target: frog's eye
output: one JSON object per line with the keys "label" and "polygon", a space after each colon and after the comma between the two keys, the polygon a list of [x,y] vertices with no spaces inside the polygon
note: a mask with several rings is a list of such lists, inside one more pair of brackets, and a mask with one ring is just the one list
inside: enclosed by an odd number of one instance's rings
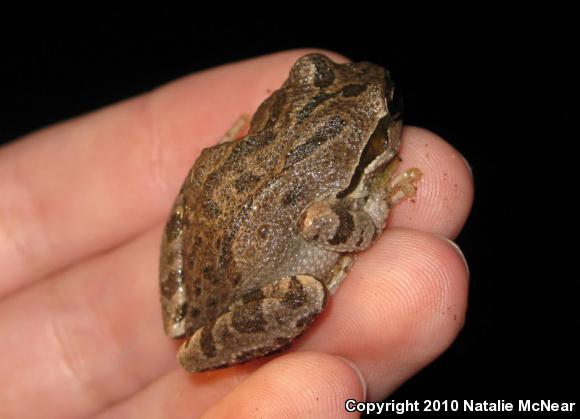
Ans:
{"label": "frog's eye", "polygon": [[401,119],[402,115],[403,107],[403,98],[398,89],[394,88],[390,97],[387,96],[387,107],[392,120],[396,120]]}

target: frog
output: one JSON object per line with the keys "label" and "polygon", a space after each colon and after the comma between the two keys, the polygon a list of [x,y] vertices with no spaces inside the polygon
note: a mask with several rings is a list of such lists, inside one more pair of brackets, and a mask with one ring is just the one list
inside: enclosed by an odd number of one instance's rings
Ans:
{"label": "frog", "polygon": [[403,200],[414,196],[422,173],[417,167],[394,176],[401,159],[398,155],[402,129],[402,99],[387,69],[369,62],[336,63],[323,54],[313,52],[298,59],[291,68],[287,80],[260,105],[251,119],[246,135],[238,139],[241,123],[216,145],[203,149],[184,181],[172,208],[162,236],[159,277],[163,326],[167,336],[177,339],[185,338],[177,353],[178,362],[186,371],[199,372],[232,366],[284,350],[312,325],[349,271],[358,253],[375,243],[384,229],[390,209]]}

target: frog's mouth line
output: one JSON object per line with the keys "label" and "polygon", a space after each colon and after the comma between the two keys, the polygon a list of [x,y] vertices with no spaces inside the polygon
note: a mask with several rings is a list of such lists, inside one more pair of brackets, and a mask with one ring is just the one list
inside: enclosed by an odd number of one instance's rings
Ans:
{"label": "frog's mouth line", "polygon": [[393,158],[397,151],[399,146],[402,121],[398,112],[396,115],[397,119],[393,119],[389,114],[380,119],[375,130],[362,151],[359,163],[355,170],[348,186],[337,194],[337,198],[342,198],[351,195],[355,195],[355,197],[364,197],[364,185],[360,185],[364,174],[368,174],[373,172]]}

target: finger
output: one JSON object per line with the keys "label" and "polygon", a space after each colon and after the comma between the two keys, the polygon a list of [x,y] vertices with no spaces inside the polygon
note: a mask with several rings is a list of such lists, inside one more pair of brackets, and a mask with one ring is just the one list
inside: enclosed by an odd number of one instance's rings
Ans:
{"label": "finger", "polygon": [[[354,370],[352,365],[337,357],[316,352],[303,352],[286,355],[272,361],[258,370],[203,415],[204,418],[251,417],[259,413],[262,417],[283,418],[338,418],[350,416],[343,406],[346,399],[365,400],[365,386],[358,371]],[[177,417],[187,417],[183,414]]]}
{"label": "finger", "polygon": [[51,278],[10,296],[0,303],[0,335],[4,336],[0,361],[0,409],[2,417],[41,417],[46,418],[83,417],[96,413],[106,406],[132,394],[155,378],[176,366],[174,341],[163,336],[156,277],[158,246],[152,245],[159,240],[161,232],[159,228],[115,250],[72,267]]}
{"label": "finger", "polygon": [[416,196],[398,204],[389,216],[388,226],[408,227],[419,230],[426,231],[453,239],[459,234],[471,209],[473,198],[473,182],[471,170],[469,165],[460,153],[444,140],[430,131],[418,127],[406,126],[403,131],[403,138],[399,154],[402,159],[400,171],[415,167],[420,169],[423,175],[418,184]]}
{"label": "finger", "polygon": [[0,150],[0,189],[3,195],[0,204],[0,263],[3,268],[0,296],[86,255],[109,248],[139,232],[165,217],[184,176],[202,148],[214,144],[240,114],[252,112],[266,96],[284,80],[292,63],[307,51],[291,51],[220,67],[184,78],[154,91],[93,113],[37,132]]}
{"label": "finger", "polygon": [[[463,325],[466,306],[468,272],[462,256],[453,244],[445,239],[419,232],[401,229],[391,231],[363,256],[329,304],[326,310],[313,326],[290,351],[316,350],[337,355],[350,360],[359,367],[368,390],[367,400],[376,400],[384,398],[411,376],[430,362],[449,346]],[[254,369],[266,362],[275,362],[276,358],[269,357],[243,365],[202,374],[188,374],[180,370],[169,373],[138,393],[104,412],[103,418],[152,416],[181,417],[185,412],[193,416],[199,415],[227,394]],[[288,379],[303,373],[296,371],[277,374]],[[229,395],[224,410],[237,405],[229,402],[239,397]],[[304,391],[289,393],[296,401]],[[259,405],[260,399],[250,398],[247,403]],[[336,404],[342,407],[345,399],[339,399]],[[238,394],[241,398],[249,396],[243,392]]]}
{"label": "finger", "polygon": [[[14,394],[38,394],[36,408],[40,409],[47,402],[47,411],[60,412],[54,408],[54,402],[68,412],[82,413],[93,412],[138,390],[148,382],[175,365],[175,348],[162,334],[156,277],[160,227],[107,254],[92,258],[56,275],[42,284],[15,295],[0,305],[0,334],[10,337],[4,348],[5,357],[0,362],[3,373],[2,383],[20,391]],[[451,200],[446,194],[453,189],[436,187],[437,194],[424,191],[426,197],[439,201]],[[464,223],[457,206],[445,207],[453,213],[445,216],[456,221],[459,226]],[[395,208],[392,216],[397,217],[421,204],[417,200],[415,204]],[[25,377],[40,371],[52,380],[29,380]],[[16,410],[32,407],[16,397],[11,404]],[[412,159],[411,147],[404,147],[408,156],[405,161]],[[401,216],[403,223],[410,223],[414,218]],[[357,263],[361,264],[369,252],[365,252]],[[430,182],[426,180],[422,188],[429,189]],[[32,339],[43,344],[28,345]],[[444,158],[432,157],[436,161],[446,162]],[[421,258],[421,252],[414,253],[413,257]],[[435,152],[443,147],[429,147]],[[427,175],[425,179],[439,179]],[[375,246],[384,246],[382,240]]]}
{"label": "finger", "polygon": [[[258,369],[237,385],[232,380],[225,385],[223,377],[200,381],[196,378],[189,380],[180,372],[172,373],[128,403],[124,403],[101,414],[98,419],[109,419],[133,417],[145,418],[171,417],[177,419],[203,416],[208,418],[245,417],[291,417],[336,418],[345,417],[344,402],[347,399],[363,400],[365,388],[359,373],[350,362],[334,356],[317,352],[303,352],[284,355],[275,359]],[[207,386],[216,388],[205,397],[199,398],[199,391],[205,394]]]}
{"label": "finger", "polygon": [[465,260],[458,247],[447,239],[413,230],[395,228],[387,231],[377,244],[364,252],[317,322],[295,346],[294,350],[306,349],[327,350],[351,360],[360,367],[368,385],[369,400],[382,399],[392,392],[410,377],[437,357],[452,343],[463,326],[467,304],[468,278],[469,274]]}

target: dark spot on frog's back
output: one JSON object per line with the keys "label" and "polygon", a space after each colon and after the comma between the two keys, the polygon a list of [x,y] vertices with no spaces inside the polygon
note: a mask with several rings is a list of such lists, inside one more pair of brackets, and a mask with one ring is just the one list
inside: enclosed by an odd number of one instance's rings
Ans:
{"label": "dark spot on frog's back", "polygon": [[236,164],[240,164],[242,162],[240,159],[245,156],[253,153],[273,142],[275,138],[275,134],[269,129],[264,130],[250,135],[241,140],[239,140],[236,146],[228,157],[224,164],[223,169],[231,169],[236,167]]}
{"label": "dark spot on frog's back", "polygon": [[307,102],[302,109],[299,110],[297,114],[297,120],[301,122],[309,116],[312,112],[317,107],[323,102],[333,96],[326,93],[322,92]]}
{"label": "dark spot on frog's back", "polygon": [[219,171],[214,171],[207,176],[203,184],[204,190],[207,194],[213,190],[219,185],[221,177],[221,175]]}
{"label": "dark spot on frog's back", "polygon": [[360,94],[366,90],[367,86],[364,84],[350,84],[345,86],[341,89],[340,94],[341,95],[345,97],[352,97],[360,95]]}
{"label": "dark spot on frog's back", "polygon": [[266,322],[263,316],[260,301],[253,301],[235,310],[236,315],[232,317],[232,326],[238,331],[242,333],[257,333],[265,331]]}
{"label": "dark spot on frog's back", "polygon": [[233,241],[236,230],[228,229],[230,230],[226,230],[221,246],[219,250],[218,261],[220,268],[225,270],[231,265],[232,261],[232,252],[231,245]]}
{"label": "dark spot on frog's back", "polygon": [[285,163],[285,168],[290,167],[302,160],[313,153],[317,149],[329,139],[323,136],[318,135],[309,139],[297,147],[290,151],[287,155]]}
{"label": "dark spot on frog's back", "polygon": [[328,120],[323,127],[319,129],[317,133],[312,137],[308,139],[294,149],[289,151],[286,157],[285,168],[289,167],[309,156],[324,144],[327,140],[339,135],[347,123],[341,118],[336,116]]}
{"label": "dark spot on frog's back", "polygon": [[283,197],[282,200],[282,204],[286,206],[290,205],[297,201],[300,197],[302,193],[303,189],[304,186],[300,183],[298,181],[294,181],[289,190]]}
{"label": "dark spot on frog's back", "polygon": [[240,282],[242,278],[242,277],[241,273],[237,272],[231,273],[230,280],[233,286],[237,286]]}
{"label": "dark spot on frog's back", "polygon": [[202,209],[203,213],[206,217],[211,218],[219,216],[221,211],[220,210],[216,202],[210,199],[208,199],[204,201],[202,205]]}
{"label": "dark spot on frog's back", "polygon": [[328,87],[334,82],[335,78],[335,74],[331,66],[330,61],[325,57],[315,55],[310,58],[316,69],[315,77],[314,82],[315,86],[320,87]]}
{"label": "dark spot on frog's back", "polygon": [[238,193],[242,193],[250,190],[257,184],[261,177],[248,173],[242,173],[234,182],[234,186]]}
{"label": "dark spot on frog's back", "polygon": [[214,285],[219,283],[222,279],[222,275],[218,274],[215,269],[211,266],[209,265],[205,265],[202,270],[204,278],[209,282]]}
{"label": "dark spot on frog's back", "polygon": [[292,190],[287,193],[284,196],[282,200],[282,203],[286,206],[291,204],[295,201],[298,196],[295,192],[295,191]]}
{"label": "dark spot on frog's back", "polygon": [[270,230],[270,226],[267,224],[262,224],[257,230],[257,235],[259,239],[263,240],[267,238],[269,234]]}

